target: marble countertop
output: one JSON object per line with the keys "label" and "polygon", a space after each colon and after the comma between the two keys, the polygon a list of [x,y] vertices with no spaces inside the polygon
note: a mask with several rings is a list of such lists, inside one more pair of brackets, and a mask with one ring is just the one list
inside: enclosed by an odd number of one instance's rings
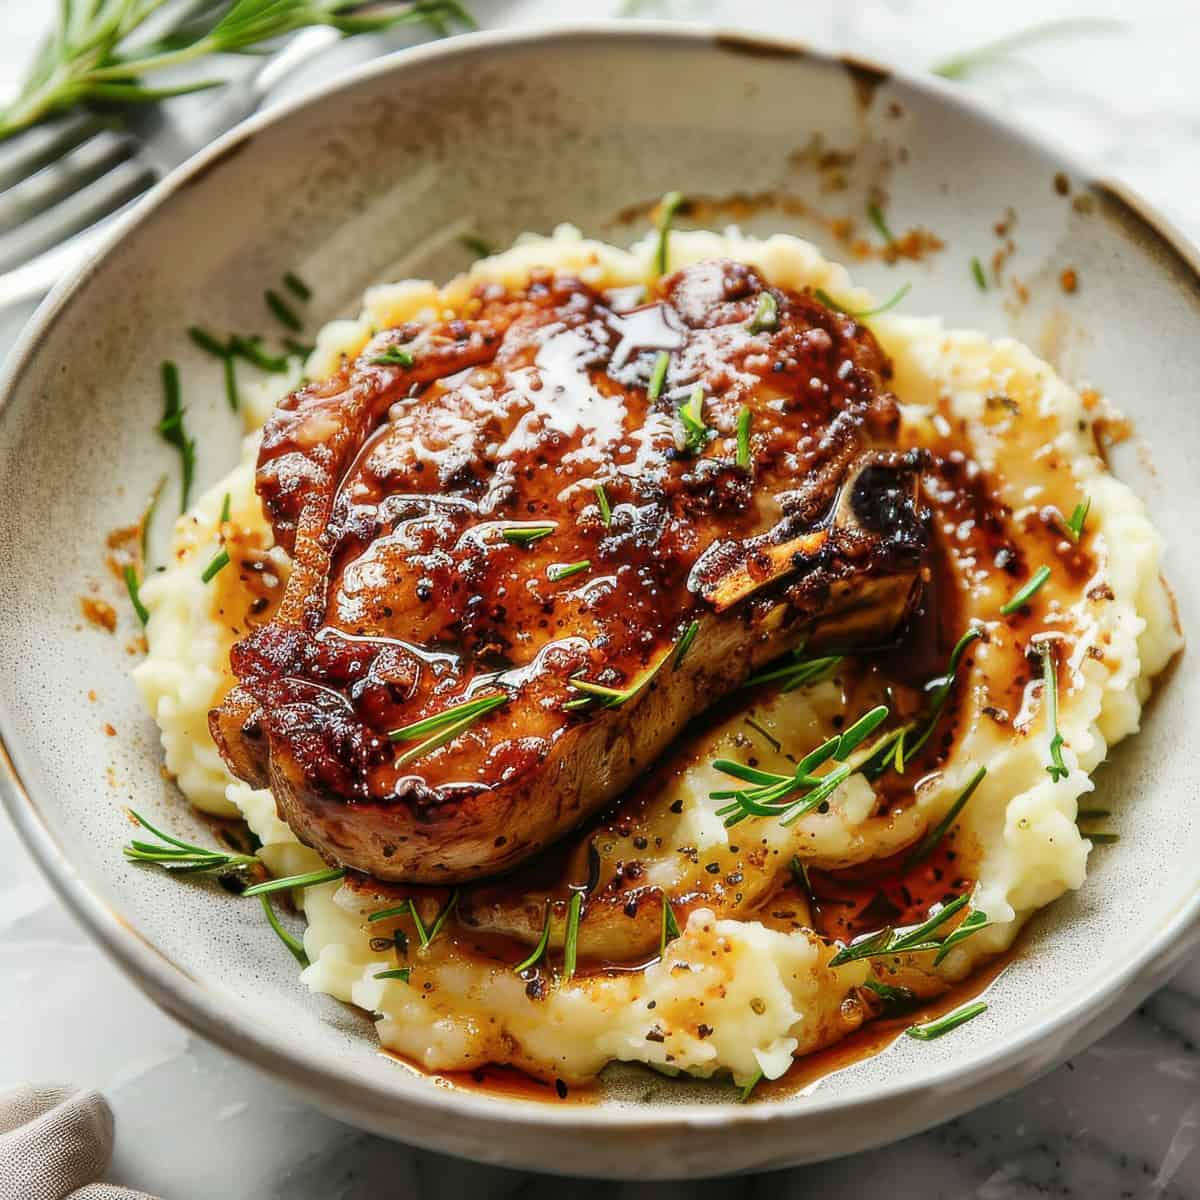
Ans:
{"label": "marble countertop", "polygon": [[[315,1112],[280,1087],[189,1034],[149,1003],[86,938],[57,901],[0,813],[0,1079],[0,1085],[22,1079],[66,1079],[102,1088],[116,1112],[118,1139],[110,1180],[176,1200],[234,1197],[345,1200],[371,1196],[691,1196],[695,1184],[613,1184],[558,1180],[469,1164],[368,1136]],[[805,0],[745,4],[690,0],[563,4],[554,0],[467,0],[485,26],[523,25],[636,10],[642,15],[688,18],[784,33],[823,47],[854,51],[916,69],[1005,33],[1054,18],[1120,19],[1120,28],[1063,34],[973,74],[962,86],[1134,187],[1189,236],[1200,242],[1200,211],[1194,195],[1200,172],[1200,21],[1191,0],[1011,0],[1000,6],[942,0]],[[890,1200],[976,1197],[985,1200],[1050,1196],[1200,1198],[1200,960],[1103,1040],[1035,1085],[944,1126],[881,1150],[791,1172],[705,1183],[706,1198],[765,1193],[847,1200],[885,1189]],[[0,96],[14,81],[52,8],[42,0],[7,0],[0,52]],[[0,312],[0,349],[6,350],[31,309]],[[346,64],[393,43],[343,44],[330,54]]]}

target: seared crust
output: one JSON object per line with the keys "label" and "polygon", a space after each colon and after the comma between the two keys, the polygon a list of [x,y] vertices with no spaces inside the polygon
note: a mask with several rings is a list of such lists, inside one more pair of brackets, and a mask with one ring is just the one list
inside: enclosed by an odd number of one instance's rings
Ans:
{"label": "seared crust", "polygon": [[[884,356],[865,327],[803,295],[770,289],[778,313],[775,329],[749,331],[764,283],[745,265],[717,261],[693,266],[661,282],[651,300],[632,310],[568,277],[539,276],[519,295],[481,288],[460,319],[384,332],[332,379],[297,391],[280,405],[264,432],[257,484],[279,540],[293,554],[293,572],[276,618],[235,646],[231,662],[240,684],[209,718],[214,737],[236,775],[274,792],[282,817],[329,860],[389,880],[436,883],[483,877],[513,867],[611,800],[664,749],[690,717],[738,685],[755,667],[809,637],[877,640],[901,622],[920,586],[926,531],[916,488],[917,459],[890,451],[897,419]],[[388,732],[489,693],[509,698],[444,745],[408,762]],[[653,676],[618,707],[581,707],[573,677],[620,690],[634,687]],[[701,385],[705,443],[683,446],[677,409]],[[751,413],[750,462],[739,461],[736,427],[742,410]],[[548,536],[513,544],[504,530],[532,524],[553,526]],[[661,397],[646,392],[661,351],[671,356]],[[694,621],[699,629],[679,664],[673,649]],[[585,561],[590,567],[556,580],[554,567]],[[613,513],[606,525],[597,486]]]}

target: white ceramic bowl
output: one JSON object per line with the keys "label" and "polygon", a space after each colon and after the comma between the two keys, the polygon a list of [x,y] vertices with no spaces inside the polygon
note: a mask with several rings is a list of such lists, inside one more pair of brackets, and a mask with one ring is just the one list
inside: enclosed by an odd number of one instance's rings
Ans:
{"label": "white ceramic bowl", "polygon": [[[1199,296],[1194,252],[1121,193],[974,106],[954,87],[820,56],[797,46],[674,26],[623,24],[561,32],[461,37],[375,63],[295,106],[249,122],[188,163],[152,192],[100,255],[45,302],[9,363],[0,404],[0,728],[9,758],[3,792],[14,821],[66,902],[133,979],[186,1025],[291,1084],[315,1104],[365,1128],[493,1163],[597,1176],[692,1177],[811,1161],[906,1135],[1026,1083],[1107,1030],[1165,979],[1198,940],[1200,837],[1195,721],[1200,683],[1185,666],[1165,679],[1139,737],[1122,746],[1096,780],[1123,840],[1094,859],[1087,885],[1035,922],[1020,955],[992,990],[990,1015],[935,1043],[902,1042],[793,1099],[732,1106],[726,1090],[669,1081],[632,1068],[614,1071],[598,1105],[555,1105],[446,1090],[379,1055],[366,1017],[305,990],[256,909],[209,885],[182,883],[124,863],[119,850],[130,830],[119,809],[132,802],[182,834],[205,832],[161,774],[157,738],[128,677],[133,624],[101,557],[106,532],[137,519],[155,480],[177,463],[158,437],[160,359],[180,361],[202,486],[228,469],[238,441],[213,367],[185,339],[188,324],[240,330],[262,327],[262,287],[292,268],[317,285],[313,320],[351,309],[364,284],[394,275],[446,276],[467,262],[456,236],[467,229],[498,245],[565,220],[619,241],[643,232],[614,215],[675,187],[693,195],[781,192],[806,197],[822,212],[861,215],[870,186],[885,188],[892,225],[931,228],[947,247],[920,264],[866,265],[858,274],[882,296],[911,280],[906,309],[1028,340],[1075,380],[1098,386],[1135,419],[1149,453],[1125,447],[1116,462],[1174,544],[1165,562],[1185,628],[1200,629],[1198,565],[1188,551],[1200,507]],[[998,246],[992,225],[1012,206],[1017,249],[1007,269],[1032,289],[1028,305],[973,284],[968,261]],[[800,152],[815,138],[856,154],[842,190],[827,190]],[[117,637],[82,622],[78,598],[95,580],[123,612]],[[744,223],[751,231],[788,230],[823,240],[823,227],[768,208]],[[1054,283],[1065,266],[1077,270],[1081,287],[1069,298]],[[1059,171],[1070,179],[1069,197],[1053,186]]]}

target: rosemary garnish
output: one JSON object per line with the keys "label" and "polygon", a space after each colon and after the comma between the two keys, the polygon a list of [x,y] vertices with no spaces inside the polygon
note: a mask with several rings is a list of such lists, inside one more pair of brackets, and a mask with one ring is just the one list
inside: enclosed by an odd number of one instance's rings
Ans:
{"label": "rosemary garnish", "polygon": [[678,408],[678,416],[685,429],[685,445],[688,452],[695,454],[700,453],[707,444],[710,431],[703,421],[704,390],[702,385],[697,384],[687,401]]}
{"label": "rosemary garnish", "polygon": [[980,259],[975,255],[971,260],[971,269],[972,275],[976,284],[981,291],[988,291],[988,286],[986,276]]}
{"label": "rosemary garnish", "polygon": [[935,1021],[911,1026],[904,1031],[907,1035],[916,1039],[926,1041],[938,1038],[981,1014],[987,1010],[988,1005],[980,1000],[958,1009]]}
{"label": "rosemary garnish", "polygon": [[1066,531],[1073,542],[1078,543],[1081,539],[1085,522],[1090,510],[1091,500],[1089,496],[1075,506],[1070,517],[1065,523]]}
{"label": "rosemary garnish", "polygon": [[140,600],[140,585],[134,565],[128,564],[123,567],[123,575],[132,606],[141,625],[145,626],[148,622],[150,614],[148,610]]}
{"label": "rosemary garnish", "polygon": [[554,532],[555,528],[554,524],[543,524],[541,525],[515,526],[505,528],[501,534],[502,538],[511,544],[526,547],[531,545]]}
{"label": "rosemary garnish", "polygon": [[483,716],[509,702],[508,693],[499,693],[457,703],[440,712],[389,732],[386,737],[394,743],[425,738],[395,759],[396,766],[406,765],[458,737]]}
{"label": "rosemary garnish", "polygon": [[292,292],[300,300],[306,302],[311,298],[312,293],[308,285],[293,272],[289,271],[283,275],[283,282],[286,288]]}
{"label": "rosemary garnish", "polygon": [[888,225],[881,206],[873,201],[867,205],[866,211],[868,219],[888,244],[892,244],[896,240]]}
{"label": "rosemary garnish", "polygon": [[226,549],[222,548],[207,565],[201,576],[202,583],[208,584],[222,570],[229,564],[230,558]]}
{"label": "rosemary garnish", "polygon": [[583,898],[582,892],[574,891],[569,902],[563,949],[563,982],[569,982],[573,976],[576,968],[579,929]]}
{"label": "rosemary garnish", "polygon": [[1086,821],[1106,818],[1111,816],[1111,810],[1100,808],[1081,808],[1077,810],[1076,821]]}
{"label": "rosemary garnish", "polygon": [[414,365],[414,359],[412,354],[398,346],[392,344],[384,351],[370,360],[370,365],[410,367]]}
{"label": "rosemary garnish", "polygon": [[1018,590],[1000,609],[1002,615],[1011,615],[1028,603],[1047,581],[1051,574],[1051,568],[1043,564],[1033,574],[1023,587]]}
{"label": "rosemary garnish", "polygon": [[1120,839],[1118,834],[1109,832],[1097,832],[1086,834],[1087,839],[1098,845],[1113,844],[1117,843]]}
{"label": "rosemary garnish", "polygon": [[383,970],[374,974],[372,978],[379,979],[395,979],[407,983],[409,982],[411,974],[411,967],[400,967]]}
{"label": "rosemary garnish", "polygon": [[665,891],[661,891],[662,909],[661,914],[660,942],[659,959],[665,958],[667,943],[680,937],[680,929],[675,918],[670,900]]}
{"label": "rosemary garnish", "polygon": [[141,518],[139,544],[143,567],[148,561],[149,536],[160,498],[167,482],[167,478],[164,474],[159,479],[152,492],[150,500]]}
{"label": "rosemary garnish", "polygon": [[187,511],[195,466],[195,441],[187,436],[183,423],[184,410],[181,403],[181,393],[177,365],[170,361],[164,361],[161,365],[161,373],[164,395],[164,414],[156,428],[161,437],[179,451],[181,462],[181,513]]}
{"label": "rosemary garnish", "polygon": [[748,469],[750,465],[751,446],[750,441],[750,432],[753,414],[748,407],[743,406],[739,412],[737,420],[737,445],[736,462],[737,466],[743,469]]}
{"label": "rosemary garnish", "polygon": [[667,274],[669,255],[669,237],[673,221],[685,200],[679,191],[672,191],[663,196],[659,203],[658,242],[655,260],[655,275],[660,276]]}
{"label": "rosemary garnish", "polygon": [[248,896],[269,894],[274,892],[315,886],[341,879],[346,873],[345,868],[327,868],[292,876],[272,879],[247,888],[243,895]]}
{"label": "rosemary garnish", "polygon": [[951,80],[961,80],[978,66],[1002,60],[1015,51],[1048,39],[1082,33],[1108,32],[1121,27],[1121,22],[1095,18],[1062,18],[1041,23],[1005,36],[945,60],[931,68],[932,73]]}
{"label": "rosemary garnish", "polygon": [[764,1077],[764,1071],[760,1068],[749,1082],[741,1088],[738,1103],[746,1103],[754,1090]]}
{"label": "rosemary garnish", "polygon": [[1049,745],[1050,763],[1045,767],[1054,783],[1069,776],[1069,769],[1063,761],[1061,752],[1064,740],[1059,730],[1057,720],[1057,660],[1052,641],[1045,639],[1038,644],[1038,652],[1041,656],[1043,668],[1043,691],[1047,728],[1051,735]]}
{"label": "rosemary garnish", "polygon": [[926,860],[931,854],[956,821],[961,812],[987,773],[986,766],[980,765],[966,787],[954,802],[943,818],[922,840],[910,854],[903,865],[906,870]]}
{"label": "rosemary garnish", "polygon": [[300,332],[304,326],[302,321],[278,292],[273,289],[267,289],[264,293],[264,299],[272,314],[287,328],[293,332]]}
{"label": "rosemary garnish", "polygon": [[308,967],[309,959],[302,943],[283,927],[268,896],[264,894],[259,894],[264,913],[270,926],[292,955],[302,967]]}
{"label": "rosemary garnish", "polygon": [[432,939],[421,918],[415,900],[410,897],[400,905],[376,911],[368,916],[368,923],[407,915],[412,918],[421,948],[427,947]]}
{"label": "rosemary garnish", "polygon": [[949,953],[952,948],[959,943],[988,925],[988,919],[986,914],[980,910],[970,910],[961,923],[942,941],[941,946],[933,961],[933,966],[938,966]]}
{"label": "rosemary garnish", "polygon": [[878,996],[888,1007],[909,1005],[917,999],[916,995],[911,989],[901,986],[888,985],[874,978],[868,978],[862,986]]}
{"label": "rosemary garnish", "polygon": [[231,335],[229,344],[231,355],[241,357],[263,371],[271,373],[285,373],[288,369],[288,360],[286,355],[271,355],[263,348],[261,336],[244,337],[237,335]]}
{"label": "rosemary garnish", "polygon": [[466,234],[460,236],[459,243],[477,259],[489,257],[496,253],[495,249],[485,240],[475,235]]}
{"label": "rosemary garnish", "polygon": [[837,301],[821,288],[814,289],[813,296],[827,308],[856,320],[861,320],[882,314],[899,304],[911,289],[911,283],[907,283],[898,288],[895,293],[881,304],[866,310],[851,310]]}
{"label": "rosemary garnish", "polygon": [[231,519],[231,492],[226,492],[223,497],[222,505],[219,514],[219,524],[223,525]]}
{"label": "rosemary garnish", "polygon": [[590,569],[591,561],[586,559],[569,564],[553,564],[546,569],[546,578],[552,582],[557,582]]}
{"label": "rosemary garnish", "polygon": [[755,313],[747,326],[748,333],[754,334],[773,331],[778,328],[778,304],[773,294],[767,290],[763,290],[759,296]]}
{"label": "rosemary garnish", "polygon": [[790,661],[780,666],[774,666],[750,676],[744,683],[743,687],[752,687],[767,683],[778,683],[782,691],[787,692],[823,678],[843,661],[843,656],[835,655],[806,659],[802,657],[803,647],[792,652]]}
{"label": "rosemary garnish", "polygon": [[911,927],[902,932],[889,927],[861,938],[839,950],[827,963],[830,968],[861,959],[896,955],[902,953],[916,953],[933,950],[940,950],[942,943],[931,939],[935,931],[969,904],[970,897],[964,893],[945,905],[919,925]]}
{"label": "rosemary garnish", "polygon": [[612,508],[605,487],[601,484],[597,484],[594,489],[602,521],[606,528],[611,527],[612,521]]}
{"label": "rosemary garnish", "polygon": [[513,968],[515,973],[520,974],[537,964],[545,953],[548,945],[551,931],[552,908],[551,901],[546,899],[544,923],[540,938],[535,948],[529,956]]}
{"label": "rosemary garnish", "polygon": [[659,351],[656,356],[649,380],[647,391],[648,400],[655,401],[661,396],[670,360],[670,354],[666,351]]}
{"label": "rosemary garnish", "polygon": [[178,839],[160,830],[140,814],[131,809],[127,812],[141,826],[160,840],[162,846],[134,839],[122,849],[128,861],[153,863],[174,873],[216,874],[256,867],[260,861],[257,856],[212,850]]}
{"label": "rosemary garnish", "polygon": [[457,906],[459,894],[458,889],[454,887],[442,908],[438,912],[432,925],[429,929],[426,940],[422,943],[423,947],[435,940],[445,924],[447,919]]}
{"label": "rosemary garnish", "polygon": [[672,670],[678,670],[691,647],[700,629],[700,621],[696,618],[688,626],[677,642],[672,655]]}

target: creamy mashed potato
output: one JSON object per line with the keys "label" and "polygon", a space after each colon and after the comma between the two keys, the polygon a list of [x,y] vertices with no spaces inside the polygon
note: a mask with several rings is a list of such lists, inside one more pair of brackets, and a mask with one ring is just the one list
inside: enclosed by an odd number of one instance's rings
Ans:
{"label": "creamy mashed potato", "polygon": [[[381,1043],[431,1070],[467,1069],[496,1060],[571,1082],[586,1080],[614,1059],[706,1076],[728,1070],[738,1084],[781,1075],[794,1057],[844,1036],[868,1016],[859,991],[873,974],[867,960],[831,967],[832,948],[805,928],[807,913],[770,921],[755,909],[772,896],[795,854],[813,868],[844,868],[905,850],[938,824],[982,762],[989,771],[959,818],[954,835],[976,881],[971,903],[989,922],[934,966],[928,953],[890,964],[897,979],[919,992],[936,992],[1008,946],[1030,913],[1083,882],[1091,844],[1076,825],[1077,802],[1094,787],[1089,776],[1115,742],[1136,730],[1151,681],[1181,644],[1159,568],[1160,540],[1138,499],[1097,458],[1092,425],[1102,413],[1020,344],[944,328],[940,320],[883,314],[868,321],[896,368],[892,386],[902,404],[902,445],[930,446],[952,436],[965,443],[1019,532],[1049,506],[1068,514],[1083,495],[1089,497],[1087,575],[1054,579],[1044,588],[1038,632],[1060,636],[1070,652],[1060,665],[1058,715],[1067,775],[1056,780],[1046,771],[1050,740],[1039,673],[1030,667],[1019,705],[999,705],[1026,659],[1028,632],[1014,631],[998,614],[1015,587],[1002,570],[969,552],[961,518],[937,516],[963,625],[982,628],[962,675],[957,739],[944,767],[918,783],[911,804],[890,809],[863,775],[853,775],[834,793],[827,811],[813,811],[790,825],[759,817],[727,830],[711,793],[731,786],[711,760],[742,757],[749,743],[759,768],[791,773],[787,750],[816,747],[872,700],[869,685],[849,671],[761,700],[704,735],[691,766],[671,777],[641,811],[637,832],[612,828],[600,850],[606,861],[620,860],[633,836],[665,849],[641,853],[647,881],[673,897],[693,893],[715,874],[738,880],[737,898],[692,908],[665,956],[641,971],[583,976],[536,992],[508,966],[467,953],[449,936],[412,951],[409,980],[375,978],[397,963],[384,938],[395,926],[365,919],[384,902],[334,882],[296,894],[307,919],[305,984],[375,1013]],[[214,551],[223,496],[230,494],[232,524],[280,578],[287,574],[252,487],[258,427],[299,376],[273,378],[244,405],[248,433],[240,463],[178,522],[171,565],[144,583],[149,654],[135,674],[146,703],[161,729],[167,766],[192,804],[220,817],[241,814],[263,843],[262,858],[276,874],[294,874],[324,865],[277,817],[273,798],[232,777],[210,739],[206,716],[230,687],[229,650],[246,629],[247,600],[232,570],[205,586],[200,575]],[[319,379],[361,348],[373,330],[458,309],[481,280],[521,287],[534,266],[570,271],[597,288],[638,284],[652,277],[653,238],[623,251],[560,229],[553,238],[528,237],[440,289],[424,281],[372,288],[359,320],[333,322],[322,331],[304,372]],[[672,234],[671,268],[718,256],[744,261],[780,288],[820,288],[850,309],[870,309],[871,297],[807,243],[782,235],[758,242],[733,232]],[[541,901],[486,917],[496,927],[537,940]],[[580,945],[602,936],[584,921]]]}

